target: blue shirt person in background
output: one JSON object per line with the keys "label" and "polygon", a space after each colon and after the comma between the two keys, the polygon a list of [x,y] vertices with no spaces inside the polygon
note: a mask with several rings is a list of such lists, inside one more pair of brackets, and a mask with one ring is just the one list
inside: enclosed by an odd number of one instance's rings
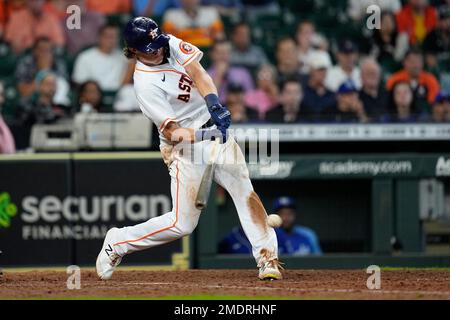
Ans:
{"label": "blue shirt person in background", "polygon": [[[296,208],[295,199],[288,197],[280,197],[274,200],[273,212],[277,214],[282,218],[283,222],[281,227],[275,229],[278,241],[279,255],[318,255],[322,254],[318,239],[314,231],[303,226],[295,225],[296,215]],[[219,242],[219,253],[232,254],[247,254],[251,253],[251,246],[241,226],[236,226]]]}
{"label": "blue shirt person in background", "polygon": [[249,254],[253,251],[251,249],[252,247],[241,226],[235,226],[230,233],[225,236],[219,244],[219,253],[236,254]]}
{"label": "blue shirt person in background", "polygon": [[281,227],[275,229],[277,236],[279,248],[279,255],[320,255],[322,252],[317,236],[313,230],[299,225],[295,225],[296,217],[296,204],[294,199],[290,197],[280,197],[275,200],[273,206],[273,212],[279,215],[283,221]]}

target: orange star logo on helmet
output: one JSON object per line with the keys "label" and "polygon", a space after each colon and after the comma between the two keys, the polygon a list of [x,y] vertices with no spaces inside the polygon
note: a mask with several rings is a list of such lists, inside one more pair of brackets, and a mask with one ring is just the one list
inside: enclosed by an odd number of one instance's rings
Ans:
{"label": "orange star logo on helmet", "polygon": [[194,52],[194,48],[189,44],[185,42],[181,42],[179,46],[181,51],[185,54],[192,54]]}
{"label": "orange star logo on helmet", "polygon": [[158,28],[154,29],[151,31],[149,33],[150,38],[153,40],[158,36]]}

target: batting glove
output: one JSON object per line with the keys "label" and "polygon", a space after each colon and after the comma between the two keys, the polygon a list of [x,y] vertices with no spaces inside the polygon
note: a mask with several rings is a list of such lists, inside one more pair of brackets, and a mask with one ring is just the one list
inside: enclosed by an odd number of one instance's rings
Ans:
{"label": "batting glove", "polygon": [[220,104],[218,97],[214,94],[210,94],[205,97],[205,99],[208,107],[208,111],[209,111],[214,122],[217,126],[218,127],[224,128],[225,130],[230,126],[231,122],[231,114],[228,110],[227,108]]}

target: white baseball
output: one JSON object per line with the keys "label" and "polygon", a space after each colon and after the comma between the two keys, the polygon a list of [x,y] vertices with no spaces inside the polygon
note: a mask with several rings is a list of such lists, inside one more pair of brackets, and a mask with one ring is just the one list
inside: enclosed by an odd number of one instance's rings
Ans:
{"label": "white baseball", "polygon": [[282,220],[280,216],[276,214],[270,214],[269,216],[268,214],[267,221],[268,225],[273,228],[277,228],[281,226],[282,224]]}

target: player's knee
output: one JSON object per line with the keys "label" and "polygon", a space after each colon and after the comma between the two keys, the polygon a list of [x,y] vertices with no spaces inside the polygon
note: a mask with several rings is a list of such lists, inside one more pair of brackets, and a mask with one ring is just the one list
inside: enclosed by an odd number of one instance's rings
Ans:
{"label": "player's knee", "polygon": [[183,237],[191,234],[195,228],[192,228],[188,226],[184,226],[179,228],[179,233],[180,237]]}
{"label": "player's knee", "polygon": [[197,225],[198,220],[196,221],[189,221],[188,223],[184,223],[178,226],[178,229],[180,236],[181,237],[189,235],[194,231]]}

